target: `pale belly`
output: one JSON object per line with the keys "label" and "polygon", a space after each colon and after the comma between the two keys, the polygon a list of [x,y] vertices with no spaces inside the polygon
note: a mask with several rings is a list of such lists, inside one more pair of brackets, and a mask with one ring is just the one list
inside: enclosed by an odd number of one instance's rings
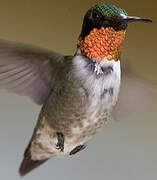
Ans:
{"label": "pale belly", "polygon": [[[52,156],[62,156],[69,155],[72,150],[78,146],[86,144],[96,133],[110,117],[110,111],[112,111],[112,107],[116,104],[118,97],[119,90],[120,84],[120,62],[111,62],[114,70],[112,74],[102,79],[88,78],[83,87],[88,90],[88,96],[84,98],[82,95],[77,92],[73,94],[64,95],[62,92],[62,96],[56,92],[56,98],[54,91],[52,98],[45,107],[44,111],[41,115],[40,127],[36,131],[32,148],[32,157],[35,159],[42,159],[49,158]],[[57,134],[58,132],[63,134],[64,138],[64,150],[62,151],[58,150],[56,147],[58,140]]]}
{"label": "pale belly", "polygon": [[[75,124],[71,126],[71,134],[65,141],[65,146],[64,153],[66,153],[68,154],[73,148],[77,146],[86,144],[101,128],[104,124],[104,123],[110,119],[110,114],[112,110],[112,108],[115,104],[117,99],[117,97],[115,97],[111,96],[106,98],[107,102],[106,103],[103,102],[105,101],[100,99],[98,102],[96,99],[94,100],[90,103],[88,104],[87,102],[87,107],[86,112],[81,119],[80,122]],[[107,103],[108,104],[106,108],[106,104]]]}
{"label": "pale belly", "polygon": [[[104,105],[104,100],[97,101],[95,98],[93,101],[88,100],[86,101],[86,105],[82,108],[78,109],[78,111],[75,115],[74,113],[73,116],[65,117],[70,120],[71,118],[72,120],[70,125],[69,123],[67,128],[67,123],[63,121],[58,121],[58,126],[54,126],[50,124],[47,120],[45,116],[42,118],[41,125],[36,132],[35,139],[34,137],[34,142],[32,145],[32,156],[35,160],[38,159],[43,159],[48,158],[52,156],[65,156],[69,155],[72,150],[81,145],[85,145],[98,131],[110,117],[110,109],[112,108],[107,109]],[[58,141],[57,135],[56,137],[57,132],[61,132],[64,136],[64,149],[65,150],[61,151],[56,148]],[[110,102],[113,104],[113,99],[109,98]],[[77,113],[80,115],[78,116],[77,117]],[[60,122],[64,122],[63,124]],[[43,149],[40,148],[43,147]]]}

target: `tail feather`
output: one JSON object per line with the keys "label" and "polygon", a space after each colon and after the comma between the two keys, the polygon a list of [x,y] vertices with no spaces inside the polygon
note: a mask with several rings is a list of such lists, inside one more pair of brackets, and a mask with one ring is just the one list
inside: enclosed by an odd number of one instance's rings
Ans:
{"label": "tail feather", "polygon": [[31,157],[30,149],[30,145],[29,145],[26,150],[24,154],[24,157],[19,169],[19,174],[21,177],[26,175],[26,174],[30,172],[42,164],[48,160],[49,159],[41,160],[32,160]]}

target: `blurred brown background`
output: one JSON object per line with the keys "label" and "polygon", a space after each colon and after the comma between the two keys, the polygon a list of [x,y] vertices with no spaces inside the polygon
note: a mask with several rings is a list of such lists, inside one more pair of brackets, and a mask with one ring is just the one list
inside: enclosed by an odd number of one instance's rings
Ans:
{"label": "blurred brown background", "polygon": [[[127,11],[129,15],[145,17],[153,20],[153,24],[139,23],[130,24],[127,33],[122,54],[122,60],[129,62],[133,70],[139,75],[157,84],[157,59],[156,55],[157,49],[157,13],[156,9],[157,5],[157,1],[153,0],[146,1],[138,0],[133,0],[129,1],[125,0],[100,1],[92,0],[81,0],[77,1],[71,0],[62,1],[54,0],[0,0],[0,38],[4,39],[32,44],[47,48],[66,54],[74,54],[76,47],[77,38],[81,30],[83,16],[88,8],[99,2],[111,3],[119,6]],[[156,179],[157,175],[157,145],[156,141],[157,135],[157,117],[156,110],[157,104],[155,99],[152,112],[142,115],[132,116],[124,121],[109,123],[91,142],[87,150],[72,158],[64,160],[55,158],[44,165],[39,169],[33,172],[25,178],[31,180],[40,179],[45,179],[70,180],[74,179],[89,180],[101,179],[112,180],[141,180]],[[0,165],[1,179],[6,180],[18,180],[17,170],[21,160],[24,149],[27,144],[30,137],[38,115],[40,108],[31,102],[29,99],[0,91],[0,120],[1,124],[0,129]]]}
{"label": "blurred brown background", "polygon": [[[28,1],[20,0],[1,0],[0,3],[0,38],[3,38],[11,40],[34,44],[61,52],[67,54],[74,54],[76,48],[76,44],[77,38],[81,30],[82,22],[83,17],[87,9],[91,6],[99,2],[103,2],[104,1],[88,0],[81,0],[77,1],[71,0],[64,1],[50,0],[26,0]],[[157,72],[156,70],[157,66],[156,53],[157,47],[156,43],[157,39],[157,25],[156,21],[157,17],[157,13],[156,9],[157,3],[155,0],[145,1],[140,0],[138,1],[134,0],[130,1],[122,0],[117,1],[113,0],[113,1],[106,0],[105,3],[111,3],[119,6],[127,11],[129,15],[132,15],[150,18],[153,20],[153,24],[137,23],[130,24],[128,30],[126,38],[122,55],[122,59],[131,62],[134,70],[140,73],[147,78],[148,78],[157,82]]]}

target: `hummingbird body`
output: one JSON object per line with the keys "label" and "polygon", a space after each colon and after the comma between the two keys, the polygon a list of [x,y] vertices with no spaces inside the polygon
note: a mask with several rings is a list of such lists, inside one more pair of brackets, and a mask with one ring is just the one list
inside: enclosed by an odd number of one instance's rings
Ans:
{"label": "hummingbird body", "polygon": [[140,21],[151,22],[151,20],[130,16],[122,9],[112,5],[102,3],[96,5],[89,9],[85,15],[81,33],[78,39],[76,52],[74,56],[65,56],[54,52],[18,44],[14,44],[4,41],[0,41],[0,86],[10,91],[20,94],[26,95],[30,97],[39,105],[43,105],[32,137],[28,146],[25,151],[23,160],[19,170],[20,175],[23,176],[53,156],[65,156],[72,155],[85,148],[87,143],[97,132],[110,117],[113,108],[117,101],[120,88],[121,79],[120,56],[123,42],[128,23],[134,21]]}
{"label": "hummingbird body", "polygon": [[[71,155],[71,153],[76,147],[85,146],[88,141],[102,126],[110,117],[110,113],[117,100],[120,84],[120,61],[108,61],[105,59],[99,64],[96,62],[90,62],[87,58],[83,57],[79,49],[76,54],[72,59],[70,57],[67,61],[72,61],[69,63],[69,71],[63,69],[62,75],[55,84],[60,84],[54,88],[48,99],[46,103],[43,107],[39,116],[39,119],[30,145],[30,153],[33,160],[44,160],[49,158],[52,156],[60,156]],[[58,133],[62,134],[64,138],[63,148],[58,148]]]}

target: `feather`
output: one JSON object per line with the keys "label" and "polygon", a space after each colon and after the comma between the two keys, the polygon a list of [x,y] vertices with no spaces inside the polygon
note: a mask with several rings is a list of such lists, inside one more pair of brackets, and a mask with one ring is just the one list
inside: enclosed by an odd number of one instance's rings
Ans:
{"label": "feather", "polygon": [[120,94],[118,102],[113,112],[113,115],[114,119],[120,119],[125,118],[133,114],[140,115],[138,114],[150,112],[156,107],[157,101],[157,84],[151,84],[151,83],[136,76],[128,69],[123,72],[122,73],[122,78]]}
{"label": "feather", "polygon": [[52,81],[55,77],[56,73],[60,68],[59,63],[64,60],[64,56],[50,51],[22,44],[7,42],[9,41],[0,40],[0,88],[2,88],[15,93],[28,96],[34,100],[38,104],[44,104],[53,86]]}
{"label": "feather", "polygon": [[41,160],[32,160],[31,157],[30,150],[30,146],[29,144],[24,154],[24,158],[20,166],[19,170],[19,174],[21,177],[26,175],[28,173],[36,168],[48,160],[49,159]]}

